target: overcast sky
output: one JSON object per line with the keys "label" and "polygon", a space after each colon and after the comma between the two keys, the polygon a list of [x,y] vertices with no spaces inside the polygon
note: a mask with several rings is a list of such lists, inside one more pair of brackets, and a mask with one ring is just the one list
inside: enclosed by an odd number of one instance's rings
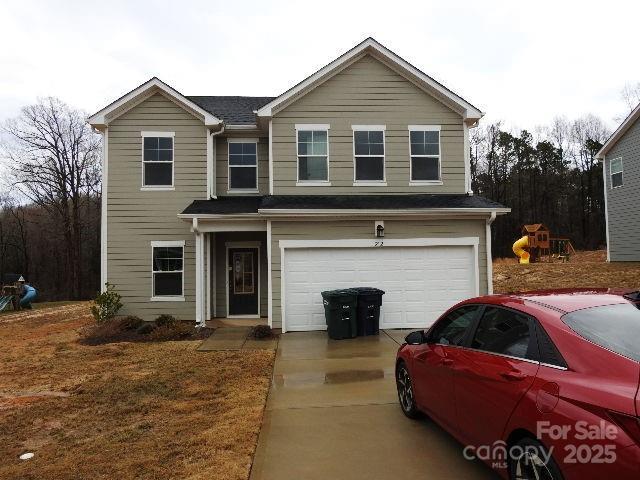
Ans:
{"label": "overcast sky", "polygon": [[486,112],[485,121],[504,120],[511,126],[528,128],[547,123],[558,114],[573,118],[592,111],[614,128],[614,118],[628,112],[619,94],[624,85],[640,82],[637,33],[640,1],[473,1],[374,1],[272,2],[264,0],[196,1],[55,1],[0,0],[0,120],[17,115],[20,107],[42,96],[57,96],[69,104],[92,113],[155,75],[186,95],[278,95],[370,35]]}

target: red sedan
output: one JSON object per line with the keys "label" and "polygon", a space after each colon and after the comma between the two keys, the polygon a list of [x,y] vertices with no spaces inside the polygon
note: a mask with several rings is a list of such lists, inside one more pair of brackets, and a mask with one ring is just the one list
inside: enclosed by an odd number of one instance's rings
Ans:
{"label": "red sedan", "polygon": [[451,308],[426,331],[412,332],[398,351],[396,373],[399,401],[404,414],[413,419],[424,412],[465,445],[464,458],[483,460],[507,479],[640,479],[640,396],[638,392],[640,375],[640,294],[600,290],[588,291],[563,290],[488,296],[467,300]]}

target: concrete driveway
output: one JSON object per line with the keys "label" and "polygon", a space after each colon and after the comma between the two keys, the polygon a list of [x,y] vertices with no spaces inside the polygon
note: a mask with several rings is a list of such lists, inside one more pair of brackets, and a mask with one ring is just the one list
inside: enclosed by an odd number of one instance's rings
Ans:
{"label": "concrete driveway", "polygon": [[496,475],[482,464],[465,460],[462,455],[462,446],[429,419],[414,421],[405,418],[397,404],[394,375],[395,353],[406,331],[385,331],[376,336],[337,341],[328,340],[325,332],[289,333],[282,335],[279,342],[272,383],[250,480],[396,479],[401,478],[446,479],[496,479]]}

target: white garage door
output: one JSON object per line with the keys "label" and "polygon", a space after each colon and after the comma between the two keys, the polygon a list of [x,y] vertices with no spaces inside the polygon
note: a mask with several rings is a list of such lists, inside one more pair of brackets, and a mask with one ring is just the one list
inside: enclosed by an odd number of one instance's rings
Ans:
{"label": "white garage door", "polygon": [[325,290],[358,286],[371,286],[385,290],[381,315],[381,328],[422,328],[428,326],[448,308],[461,300],[477,295],[476,258],[474,247],[469,245],[448,246],[362,248],[284,248],[284,279],[285,331],[317,330],[326,329],[321,293]]}

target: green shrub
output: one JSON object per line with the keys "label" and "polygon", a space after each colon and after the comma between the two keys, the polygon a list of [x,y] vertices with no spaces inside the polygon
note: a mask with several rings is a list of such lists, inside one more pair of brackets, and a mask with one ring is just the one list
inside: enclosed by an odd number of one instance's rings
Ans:
{"label": "green shrub", "polygon": [[125,317],[121,320],[120,325],[121,330],[136,330],[145,323],[140,317],[130,315]]}
{"label": "green shrub", "polygon": [[144,322],[142,325],[137,328],[136,333],[140,334],[141,335],[146,335],[150,334],[155,330],[156,326],[151,322]]}
{"label": "green shrub", "polygon": [[91,313],[97,322],[103,322],[114,317],[119,310],[123,306],[121,302],[121,297],[115,290],[115,286],[105,282],[105,291],[97,294],[94,304],[91,308]]}
{"label": "green shrub", "polygon": [[158,327],[162,327],[164,326],[171,327],[175,327],[177,323],[177,321],[175,317],[171,315],[166,314],[162,314],[156,318],[155,323]]}
{"label": "green shrub", "polygon": [[257,325],[252,327],[249,336],[256,339],[260,339],[269,338],[273,337],[273,332],[271,328],[267,325]]}

